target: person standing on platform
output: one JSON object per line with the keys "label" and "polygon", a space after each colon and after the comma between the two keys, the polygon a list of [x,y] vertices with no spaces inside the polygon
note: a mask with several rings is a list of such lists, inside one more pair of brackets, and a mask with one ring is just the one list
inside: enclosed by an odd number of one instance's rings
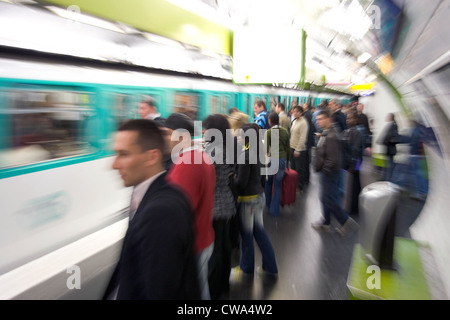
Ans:
{"label": "person standing on platform", "polygon": [[[368,135],[371,137],[373,135],[371,131],[368,118],[366,114],[364,114],[364,104],[360,103],[357,106],[358,123],[364,126]],[[370,145],[366,145],[366,147],[371,147],[371,143]]]}
{"label": "person standing on platform", "polygon": [[400,137],[398,131],[398,126],[393,113],[389,113],[386,117],[386,121],[387,123],[384,129],[384,131],[378,143],[383,144],[386,148],[385,153],[388,158],[388,163],[387,167],[383,171],[383,175],[382,180],[386,181],[390,181],[392,177],[392,174],[394,170],[395,164],[394,158],[397,153],[396,145],[398,144]]}
{"label": "person standing on platform", "polygon": [[359,195],[361,191],[360,174],[360,170],[363,159],[364,142],[363,137],[357,127],[359,119],[357,113],[354,111],[350,111],[347,115],[347,125],[348,129],[343,132],[343,139],[349,142],[351,153],[351,159],[349,166],[346,170],[351,176],[350,183],[352,184],[346,188],[349,197],[351,197],[349,212],[350,214],[357,215],[359,211]]}
{"label": "person standing on platform", "polygon": [[110,300],[183,299],[200,299],[200,294],[194,250],[195,237],[193,228],[192,213],[189,203],[181,191],[167,182],[162,160],[164,148],[164,141],[160,131],[152,120],[129,120],[119,128],[114,143],[115,158],[112,167],[119,172],[125,187],[133,187],[129,226],[126,232],[119,260],[105,293],[104,298]]}
{"label": "person standing on platform", "polygon": [[279,116],[279,120],[280,126],[284,128],[289,132],[290,132],[291,124],[290,120],[286,113],[285,112],[285,106],[283,103],[279,102],[280,103],[277,103],[275,110]]}
{"label": "person standing on platform", "polygon": [[263,211],[265,199],[264,190],[261,184],[261,172],[262,166],[261,159],[254,159],[253,157],[258,158],[259,153],[259,127],[255,124],[244,124],[238,132],[238,140],[239,144],[242,148],[233,181],[238,194],[238,205],[239,227],[241,238],[241,254],[239,267],[234,268],[232,274],[232,278],[236,278],[243,274],[249,276],[253,276],[254,272],[254,261],[255,257],[254,250],[254,240],[255,240],[261,252],[262,258],[262,268],[266,275],[271,276],[277,276],[278,270],[274,250],[267,234],[264,228],[263,217]]}
{"label": "person standing on platform", "polygon": [[267,111],[265,102],[261,100],[257,100],[254,105],[254,110],[255,118],[254,123],[258,124],[261,130],[262,129],[269,129],[270,127],[268,120],[268,118],[269,112]]}
{"label": "person standing on platform", "polygon": [[306,143],[307,160],[307,164],[305,167],[305,186],[308,186],[310,182],[310,173],[311,155],[312,157],[311,150],[314,145],[315,147],[315,127],[313,124],[312,118],[313,114],[313,110],[312,106],[309,101],[308,104],[307,102],[303,107],[303,116],[307,122],[308,124],[308,135]]}
{"label": "person standing on platform", "polygon": [[345,130],[347,129],[346,119],[346,115],[341,111],[341,105],[338,100],[339,99],[333,99],[330,101],[329,108],[332,116],[332,120],[333,126],[337,129],[337,133],[340,134]]}
{"label": "person standing on platform", "polygon": [[294,120],[291,127],[290,146],[291,165],[292,169],[298,173],[298,182],[297,186],[300,192],[303,192],[304,188],[306,184],[306,170],[308,169],[307,148],[306,142],[307,142],[309,126],[306,120],[303,116],[303,108],[300,106],[296,106],[293,110],[293,116]]}
{"label": "person standing on platform", "polygon": [[323,214],[323,219],[311,225],[317,230],[332,231],[331,224],[331,213],[335,216],[340,226],[337,230],[342,236],[347,235],[350,231],[354,230],[357,225],[355,221],[347,215],[340,205],[338,197],[338,181],[341,168],[341,145],[339,141],[338,135],[332,124],[332,120],[330,114],[326,111],[321,111],[317,116],[317,121],[319,125],[323,130],[320,137],[316,150],[316,154],[314,166],[315,170],[320,176],[320,199],[322,204]]}
{"label": "person standing on platform", "polygon": [[[268,176],[265,186],[266,205],[271,215],[277,217],[280,215],[281,196],[281,186],[285,173],[289,159],[289,134],[286,129],[279,126],[279,116],[275,111],[269,114],[269,123],[271,128],[265,132],[265,141],[266,151],[272,164],[274,161],[278,162],[278,169],[276,173]],[[271,141],[275,139],[274,136],[278,136],[278,140]],[[276,131],[276,135],[272,134]],[[269,165],[273,167],[273,164]]]}
{"label": "person standing on platform", "polygon": [[[214,161],[214,165],[216,174],[215,195],[213,214],[213,226],[215,235],[213,252],[209,262],[208,270],[209,274],[208,280],[211,299],[216,300],[229,290],[229,279],[231,268],[231,255],[232,251],[231,234],[231,223],[236,211],[236,205],[235,200],[231,186],[231,179],[234,174],[235,168],[235,162],[227,161],[227,132],[231,135],[229,131],[230,127],[226,116],[219,114],[215,114],[207,117],[203,124],[205,131],[204,135],[205,143],[205,151]],[[217,134],[221,134],[220,141],[215,141]],[[228,160],[234,160],[233,158]]]}
{"label": "person standing on platform", "polygon": [[206,300],[210,299],[208,279],[208,263],[213,251],[214,243],[214,232],[212,219],[214,203],[216,177],[215,170],[212,159],[199,147],[194,144],[192,137],[194,134],[194,127],[193,120],[181,113],[173,113],[167,119],[165,123],[166,128],[170,130],[172,146],[171,151],[173,164],[168,174],[168,181],[173,183],[181,188],[190,202],[194,212],[194,228],[196,239],[194,248],[197,259],[199,274],[200,287],[202,295],[202,299]]}

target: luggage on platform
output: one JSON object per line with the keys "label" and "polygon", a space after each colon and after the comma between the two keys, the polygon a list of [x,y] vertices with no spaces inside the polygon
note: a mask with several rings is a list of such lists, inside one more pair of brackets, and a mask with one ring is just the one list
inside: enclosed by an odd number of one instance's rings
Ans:
{"label": "luggage on platform", "polygon": [[296,190],[298,182],[298,174],[296,171],[289,168],[286,168],[285,173],[285,175],[282,182],[281,193],[281,205],[289,205],[295,203],[296,199]]}

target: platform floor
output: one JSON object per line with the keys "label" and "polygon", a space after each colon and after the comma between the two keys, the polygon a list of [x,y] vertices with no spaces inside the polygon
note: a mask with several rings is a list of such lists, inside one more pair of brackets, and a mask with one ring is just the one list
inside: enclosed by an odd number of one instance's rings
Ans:
{"label": "platform floor", "polygon": [[[352,258],[354,247],[358,242],[358,231],[345,239],[337,233],[321,233],[311,227],[311,223],[321,219],[321,205],[319,199],[318,175],[311,171],[311,181],[307,192],[301,195],[297,194],[297,200],[295,205],[282,208],[280,218],[271,217],[266,211],[264,215],[264,224],[275,251],[279,272],[278,279],[274,280],[263,277],[256,273],[252,279],[236,279],[230,276],[230,291],[222,296],[224,300],[349,300],[349,292],[346,284]],[[407,195],[403,195],[397,218],[397,227],[396,236],[410,238],[409,227],[416,219],[425,203],[410,199]],[[378,180],[379,176],[373,168],[368,157],[364,163],[361,173],[361,183],[363,187]],[[255,243],[255,268],[261,267],[261,256]],[[352,216],[354,220],[358,221],[359,216]],[[233,263],[238,263],[237,254]]]}

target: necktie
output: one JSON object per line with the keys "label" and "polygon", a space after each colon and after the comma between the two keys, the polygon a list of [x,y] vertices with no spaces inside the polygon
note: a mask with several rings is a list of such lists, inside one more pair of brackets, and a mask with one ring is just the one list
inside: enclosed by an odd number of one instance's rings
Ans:
{"label": "necktie", "polygon": [[137,197],[135,194],[135,189],[134,189],[132,194],[130,203],[129,212],[129,220],[131,221],[133,218],[135,214],[139,204]]}

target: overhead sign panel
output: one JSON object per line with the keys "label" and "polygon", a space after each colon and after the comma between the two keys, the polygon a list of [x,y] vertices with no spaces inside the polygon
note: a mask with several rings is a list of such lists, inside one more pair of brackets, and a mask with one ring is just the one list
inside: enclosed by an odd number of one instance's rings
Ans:
{"label": "overhead sign panel", "polygon": [[234,32],[233,47],[233,79],[235,83],[245,84],[297,83],[300,81],[302,65],[302,31],[294,28],[281,26],[259,26],[257,27],[242,27]]}

